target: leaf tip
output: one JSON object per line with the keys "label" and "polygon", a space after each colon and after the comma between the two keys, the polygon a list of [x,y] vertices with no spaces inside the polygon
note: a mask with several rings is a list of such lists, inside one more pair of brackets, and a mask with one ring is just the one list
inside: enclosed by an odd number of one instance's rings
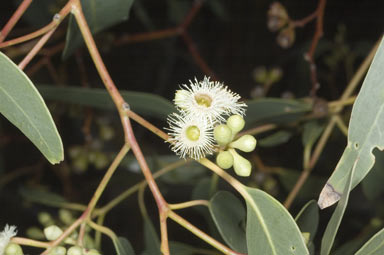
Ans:
{"label": "leaf tip", "polygon": [[326,208],[332,205],[338,201],[339,199],[340,201],[341,194],[334,190],[334,189],[331,185],[327,183],[322,190],[320,194],[318,202],[318,206],[322,209]]}

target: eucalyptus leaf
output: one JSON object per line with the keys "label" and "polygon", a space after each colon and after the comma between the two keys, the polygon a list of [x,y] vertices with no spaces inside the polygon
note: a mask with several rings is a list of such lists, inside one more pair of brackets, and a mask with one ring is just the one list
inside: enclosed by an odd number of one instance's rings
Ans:
{"label": "eucalyptus leaf", "polygon": [[144,254],[157,255],[161,255],[159,238],[151,220],[147,217],[144,217],[144,223],[143,221],[144,226],[143,231],[144,229],[144,246],[145,244]]}
{"label": "eucalyptus leaf", "polygon": [[9,121],[22,131],[25,136],[37,147],[48,160],[52,164],[58,163],[64,159],[63,145],[59,134],[48,109],[39,93],[33,84],[23,71],[0,51],[0,113],[6,117]]}
{"label": "eucalyptus leaf", "polygon": [[25,199],[31,202],[37,203],[49,206],[61,206],[63,203],[68,202],[65,198],[58,194],[51,192],[52,191],[43,190],[35,188],[31,188],[21,187],[19,190],[20,195]]}
{"label": "eucalyptus leaf", "polygon": [[194,247],[183,243],[172,241],[169,242],[170,254],[183,255],[191,255],[198,254],[196,253],[200,251]]}
{"label": "eucalyptus leaf", "polygon": [[225,191],[219,191],[214,195],[210,201],[209,209],[212,217],[221,235],[227,244],[234,250],[241,253],[247,253],[247,247],[245,231],[245,224],[246,212],[243,203],[236,197],[232,193]]}
{"label": "eucalyptus leaf", "polygon": [[[101,0],[81,0],[81,4],[84,15],[92,34],[96,34],[101,31],[105,29],[128,19],[130,10],[134,0],[107,0],[109,1]],[[77,47],[78,47],[82,44],[83,40],[82,36],[74,16],[70,15],[65,47],[63,53],[63,57],[65,58],[71,55]]]}
{"label": "eucalyptus leaf", "polygon": [[375,157],[376,158],[374,166],[372,168],[365,178],[363,179],[362,184],[362,190],[368,199],[373,200],[381,197],[379,196],[384,193],[384,184],[383,186],[384,180],[384,154],[379,151],[374,151]]}
{"label": "eucalyptus leaf", "polygon": [[311,148],[318,138],[322,132],[324,128],[324,125],[320,124],[316,121],[309,121],[311,122],[307,122],[304,126],[304,129],[302,139],[303,146]]}
{"label": "eucalyptus leaf", "polygon": [[292,132],[290,132],[285,130],[281,130],[276,132],[275,133],[264,138],[258,140],[258,145],[262,147],[271,147],[279,145],[284,143],[288,141],[292,136]]}
{"label": "eucalyptus leaf", "polygon": [[135,253],[130,242],[126,238],[122,237],[118,237],[115,239],[113,239],[113,244],[114,244],[117,255],[135,255]]}
{"label": "eucalyptus leaf", "polygon": [[[47,100],[53,100],[61,102],[70,103],[104,109],[116,109],[116,108],[109,94],[105,89],[89,88],[85,88],[72,86],[68,87],[59,87],[47,85],[39,85],[38,88],[43,97]],[[122,96],[130,106],[133,111],[139,114],[156,117],[160,119],[165,119],[170,113],[175,111],[175,109],[171,102],[157,95],[146,93],[120,90]]]}
{"label": "eucalyptus leaf", "polygon": [[311,200],[302,208],[296,217],[295,220],[300,229],[302,233],[309,233],[309,240],[307,241],[311,242],[314,238],[315,234],[316,234],[319,222],[319,211],[316,200]]}
{"label": "eucalyptus leaf", "polygon": [[368,241],[354,254],[356,255],[380,255],[384,254],[384,228],[377,233]]}
{"label": "eucalyptus leaf", "polygon": [[349,195],[352,188],[352,182],[354,177],[355,171],[357,164],[357,159],[354,165],[348,175],[347,182],[342,194],[340,201],[337,206],[328,223],[321,242],[321,255],[326,255],[330,254],[331,249],[333,245],[334,241],[346,208],[348,203]]}
{"label": "eucalyptus leaf", "polygon": [[263,255],[267,254],[272,255],[288,254],[293,255],[303,255],[310,254],[305,244],[304,239],[297,225],[292,217],[286,209],[275,199],[263,191],[247,187],[244,186],[246,193],[242,193],[247,205],[247,221],[246,228],[247,244],[249,255]]}
{"label": "eucalyptus leaf", "polygon": [[353,189],[368,173],[374,164],[375,158],[372,152],[374,148],[384,149],[384,137],[382,131],[384,124],[384,102],[383,98],[384,88],[384,74],[383,70],[384,66],[384,40],[382,40],[367,74],[353,107],[348,132],[348,142],[343,154],[338,163],[335,170],[324,187],[320,195],[318,202],[320,208],[325,208],[337,202],[341,197],[347,182],[348,174],[351,170],[353,164],[356,162],[356,170],[352,182]]}
{"label": "eucalyptus leaf", "polygon": [[245,117],[246,123],[263,122],[268,122],[281,123],[293,121],[298,119],[298,118],[311,111],[311,104],[305,101],[301,100],[286,99],[276,98],[261,98],[247,101],[247,112]]}

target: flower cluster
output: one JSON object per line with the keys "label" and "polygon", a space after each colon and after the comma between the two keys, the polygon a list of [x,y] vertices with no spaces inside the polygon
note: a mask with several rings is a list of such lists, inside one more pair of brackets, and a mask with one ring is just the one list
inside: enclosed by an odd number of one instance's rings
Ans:
{"label": "flower cluster", "polygon": [[[230,90],[220,82],[210,81],[210,77],[206,77],[201,81],[195,80],[193,83],[191,80],[189,85],[182,85],[180,89],[176,91],[174,100],[178,113],[171,114],[168,118],[169,128],[169,141],[174,152],[183,158],[190,157],[198,160],[208,154],[212,154],[215,149],[215,139],[220,146],[220,144],[213,132],[214,128],[225,122],[227,117],[234,115],[240,117],[244,115],[246,104],[239,101],[240,96]],[[228,138],[228,142],[232,141],[233,136]]]}

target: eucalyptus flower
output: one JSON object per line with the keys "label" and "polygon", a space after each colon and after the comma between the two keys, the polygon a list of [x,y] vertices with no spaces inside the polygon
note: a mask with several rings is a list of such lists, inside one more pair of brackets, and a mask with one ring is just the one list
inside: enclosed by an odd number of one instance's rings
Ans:
{"label": "eucalyptus flower", "polygon": [[180,90],[176,91],[174,102],[178,109],[188,115],[199,118],[206,118],[210,124],[225,122],[225,116],[236,114],[241,116],[244,115],[246,104],[242,102],[239,102],[240,96],[228,89],[228,87],[221,83],[216,81],[210,81],[210,77],[204,77],[204,81],[198,81],[195,77],[195,82],[190,81],[190,85],[182,85]]}
{"label": "eucalyptus flower", "polygon": [[178,155],[183,158],[190,157],[197,160],[201,158],[205,157],[206,154],[212,154],[214,149],[213,130],[212,126],[208,123],[207,119],[195,117],[196,116],[181,114],[174,113],[168,116],[169,132],[169,137],[168,142],[170,142],[172,150]]}
{"label": "eucalyptus flower", "polygon": [[17,226],[9,226],[8,224],[6,225],[5,225],[4,229],[1,233],[0,231],[0,255],[3,255],[6,248],[9,243],[11,238],[15,236],[17,234],[16,227]]}

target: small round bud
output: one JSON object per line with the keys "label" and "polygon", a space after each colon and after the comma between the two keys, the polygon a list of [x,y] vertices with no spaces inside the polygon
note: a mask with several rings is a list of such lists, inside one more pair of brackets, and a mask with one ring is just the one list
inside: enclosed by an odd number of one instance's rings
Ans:
{"label": "small round bud", "polygon": [[81,173],[85,172],[88,168],[89,163],[89,159],[88,159],[87,155],[83,154],[81,154],[73,160],[72,163],[73,168],[76,173]]}
{"label": "small round bud", "polygon": [[227,120],[227,124],[230,128],[232,131],[233,135],[237,134],[240,131],[244,128],[245,124],[245,122],[242,116],[238,115],[231,115]]}
{"label": "small round bud", "polygon": [[96,154],[96,158],[94,159],[93,163],[96,169],[99,170],[103,169],[107,167],[109,163],[109,160],[106,154],[101,152],[97,152]]}
{"label": "small round bud", "polygon": [[247,177],[250,175],[252,167],[251,163],[246,159],[241,156],[233,149],[229,149],[229,151],[232,155],[234,158],[234,170],[236,174],[243,177]]}
{"label": "small round bud", "polygon": [[67,255],[83,255],[82,248],[78,246],[73,246],[69,248],[67,252]]}
{"label": "small round bud", "polygon": [[217,156],[216,160],[217,164],[217,165],[223,169],[228,169],[233,166],[234,159],[231,153],[227,151],[221,151]]}
{"label": "small round bud", "polygon": [[280,31],[277,37],[277,42],[279,46],[286,49],[292,46],[295,40],[295,30],[293,27],[289,26]]}
{"label": "small round bud", "polygon": [[263,84],[267,81],[268,77],[268,73],[264,65],[259,67],[255,68],[253,72],[252,73],[253,78],[257,83],[261,83]]}
{"label": "small round bud", "polygon": [[244,135],[235,141],[230,144],[230,147],[239,149],[240,150],[244,152],[251,152],[255,149],[257,142],[255,138],[253,136],[249,135]]}
{"label": "small round bud", "polygon": [[66,248],[62,246],[58,246],[54,247],[50,252],[49,255],[66,255]]}
{"label": "small round bud", "polygon": [[56,240],[63,232],[59,227],[55,225],[51,225],[51,226],[45,228],[44,230],[44,234],[47,240],[52,241],[52,240]]}
{"label": "small round bud", "polygon": [[4,251],[4,255],[23,255],[23,253],[22,249],[20,245],[15,243],[9,243],[6,247]]}
{"label": "small round bud", "polygon": [[99,134],[100,138],[104,141],[108,141],[112,139],[115,135],[115,132],[113,128],[112,127],[105,124],[101,124],[99,128]]}
{"label": "small round bud", "polygon": [[214,137],[217,142],[220,146],[226,146],[232,139],[232,131],[227,125],[223,124],[219,125],[214,128]]}
{"label": "small round bud", "polygon": [[46,237],[45,236],[43,232],[40,228],[36,227],[29,227],[26,231],[26,236],[32,239],[38,240],[42,240]]}
{"label": "small round bud", "polygon": [[46,227],[46,226],[53,225],[54,223],[54,221],[49,213],[45,212],[40,212],[38,215],[38,220],[40,223],[41,224]]}
{"label": "small round bud", "polygon": [[75,219],[73,218],[72,214],[69,210],[65,209],[60,209],[58,213],[59,217],[59,218],[64,224],[69,225],[74,222]]}
{"label": "small round bud", "polygon": [[94,249],[83,249],[83,254],[86,255],[101,255],[101,254],[98,250]]}

